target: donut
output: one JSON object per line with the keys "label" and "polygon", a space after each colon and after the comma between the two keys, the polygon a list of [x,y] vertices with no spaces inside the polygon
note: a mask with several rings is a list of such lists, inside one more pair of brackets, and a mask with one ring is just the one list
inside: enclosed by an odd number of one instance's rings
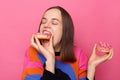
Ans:
{"label": "donut", "polygon": [[50,36],[42,34],[37,34],[37,38],[40,39],[44,39],[49,40],[50,38]]}
{"label": "donut", "polygon": [[110,52],[111,47],[104,47],[99,44],[97,44],[97,50],[101,52],[107,53]]}

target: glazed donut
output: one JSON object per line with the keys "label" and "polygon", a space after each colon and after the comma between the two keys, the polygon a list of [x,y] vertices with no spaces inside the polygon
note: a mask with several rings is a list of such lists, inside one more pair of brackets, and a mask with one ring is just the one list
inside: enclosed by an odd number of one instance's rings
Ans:
{"label": "glazed donut", "polygon": [[44,39],[49,40],[50,38],[50,36],[42,34],[37,34],[37,38],[40,39]]}

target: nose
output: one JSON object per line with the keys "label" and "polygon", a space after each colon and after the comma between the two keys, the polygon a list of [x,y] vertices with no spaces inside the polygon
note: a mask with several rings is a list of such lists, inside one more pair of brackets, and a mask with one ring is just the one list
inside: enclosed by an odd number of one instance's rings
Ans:
{"label": "nose", "polygon": [[44,28],[50,28],[50,22],[46,22],[44,25]]}

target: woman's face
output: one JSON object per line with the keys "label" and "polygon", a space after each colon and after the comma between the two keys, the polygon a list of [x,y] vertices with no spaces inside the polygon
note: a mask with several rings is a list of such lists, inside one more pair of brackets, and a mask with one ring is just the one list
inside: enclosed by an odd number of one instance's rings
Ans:
{"label": "woman's face", "polygon": [[[53,37],[53,46],[54,48],[59,45],[62,35],[62,18],[60,10],[56,9],[51,9],[47,11],[46,11],[44,15],[43,16],[41,23],[40,29],[40,33],[45,34],[52,35]],[[41,43],[43,44],[41,45],[45,45],[48,44],[46,43],[50,41],[45,41]]]}

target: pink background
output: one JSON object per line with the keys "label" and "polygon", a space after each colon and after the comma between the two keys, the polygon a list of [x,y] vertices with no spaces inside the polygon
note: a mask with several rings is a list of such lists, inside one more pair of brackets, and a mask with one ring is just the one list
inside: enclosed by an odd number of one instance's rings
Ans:
{"label": "pink background", "polygon": [[43,13],[48,7],[56,5],[59,5],[65,8],[71,15],[72,16],[75,27],[75,41],[76,45],[82,48],[89,57],[90,54],[94,43],[100,41],[110,42],[114,48],[115,53],[112,60],[109,61],[102,64],[98,67],[97,66],[96,75],[96,80],[120,80],[120,68],[119,70],[120,64],[120,36],[120,0],[0,0],[0,80],[21,80],[21,75],[23,67],[24,54],[27,47],[29,46],[30,42],[31,34],[37,32],[38,27],[41,17]]}

